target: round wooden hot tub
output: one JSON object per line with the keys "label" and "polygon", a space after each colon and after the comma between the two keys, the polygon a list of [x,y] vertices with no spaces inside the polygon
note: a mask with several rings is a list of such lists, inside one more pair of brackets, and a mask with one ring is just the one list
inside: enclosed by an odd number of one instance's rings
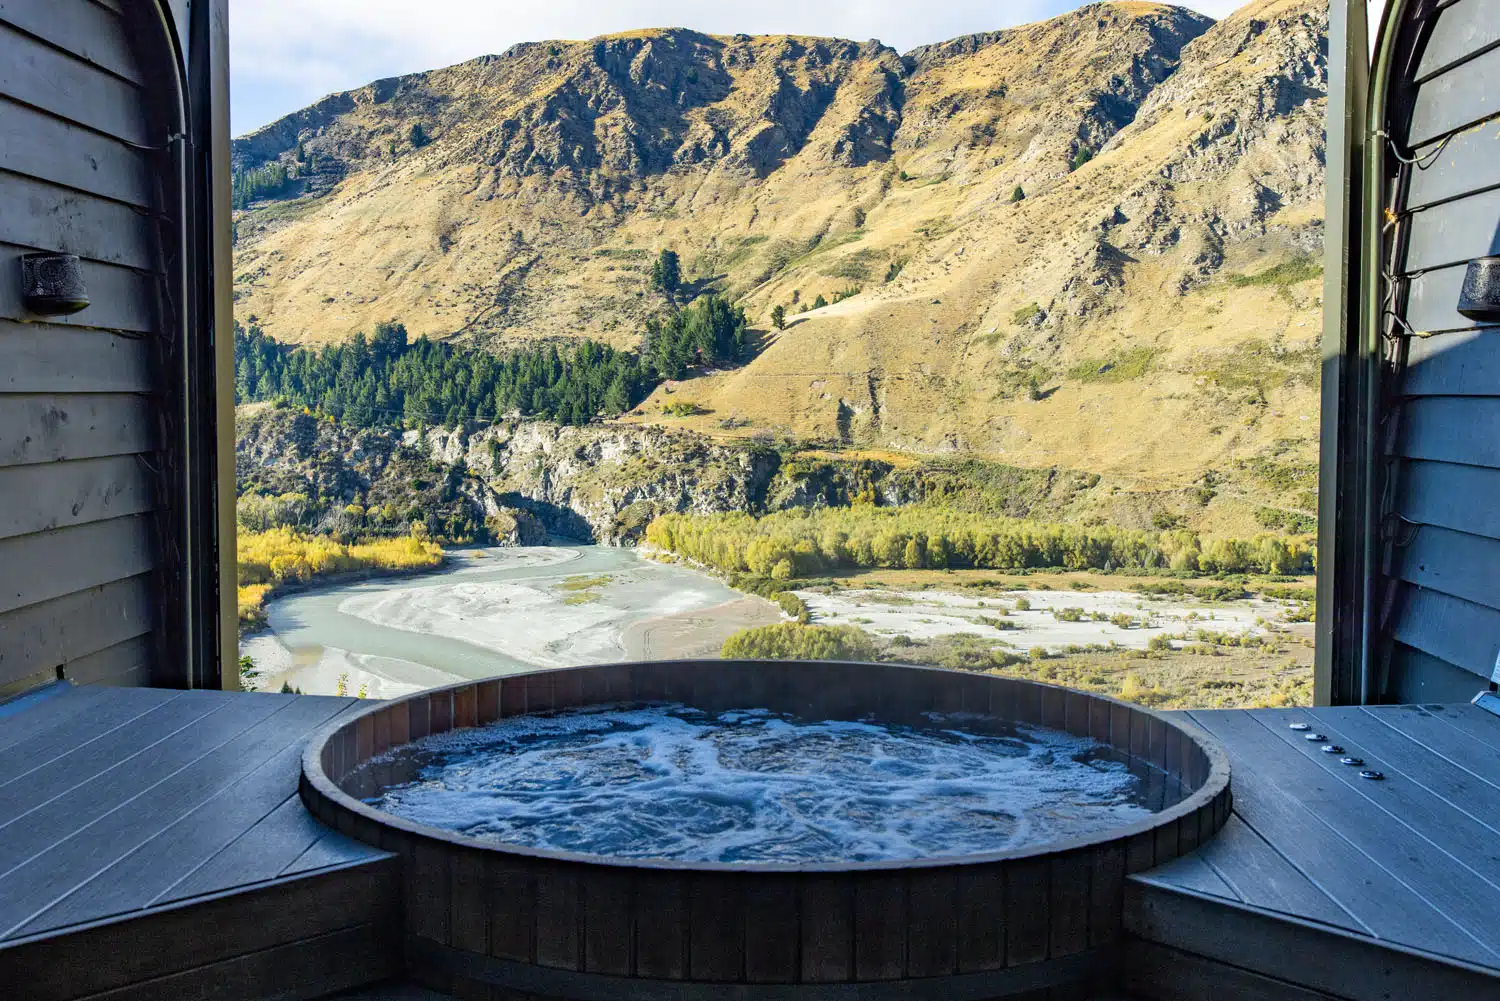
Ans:
{"label": "round wooden hot tub", "polygon": [[[464,997],[528,996],[589,1001],[728,999],[990,999],[1050,990],[1055,1000],[1111,981],[1121,929],[1124,877],[1189,852],[1215,833],[1229,816],[1228,758],[1211,739],[1151,712],[1103,697],[1002,677],[886,664],[684,661],[561,669],[461,684],[371,706],[317,734],[304,755],[301,795],[314,814],[341,832],[399,854],[403,863],[406,960],[412,979]],[[1160,808],[1144,821],[1084,839],[992,853],[890,862],[822,864],[737,864],[618,858],[542,850],[475,839],[387,814],[361,801],[404,777],[386,751],[426,736],[522,714],[607,703],[667,701],[713,710],[763,708],[811,719],[862,719],[921,725],[929,712],[964,713],[960,726],[984,733],[1012,720],[1094,738],[1147,777]]]}

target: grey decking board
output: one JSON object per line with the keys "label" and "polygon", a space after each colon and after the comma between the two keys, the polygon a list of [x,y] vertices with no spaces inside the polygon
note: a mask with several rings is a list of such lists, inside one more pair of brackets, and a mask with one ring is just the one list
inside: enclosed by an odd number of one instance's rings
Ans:
{"label": "grey decking board", "polygon": [[[12,929],[11,934],[30,934],[88,919],[86,910],[61,907],[58,902],[98,886],[111,889],[113,868],[138,848],[178,823],[203,803],[263,764],[267,757],[285,746],[284,726],[301,724],[327,714],[321,699],[296,698],[193,759],[143,792],[127,807],[101,817],[83,837],[74,837],[39,856],[1,883],[17,910],[27,915],[25,921]],[[159,854],[156,861],[165,867],[175,864],[169,854]],[[119,899],[107,893],[99,906],[117,903]],[[271,695],[252,695],[255,700],[272,699]],[[124,899],[129,901],[128,877]]]}
{"label": "grey decking board", "polygon": [[1416,706],[1368,707],[1362,710],[1378,721],[1417,742],[1455,766],[1463,769],[1494,785],[1500,786],[1500,745],[1487,744],[1454,727],[1432,712]]}
{"label": "grey decking board", "polygon": [[0,705],[0,751],[59,726],[65,726],[68,719],[81,713],[97,699],[102,697],[98,692],[64,683],[60,683],[54,686],[50,685]]}
{"label": "grey decking board", "polygon": [[[1434,953],[1452,955],[1490,966],[1500,964],[1500,956],[1450,914],[1446,894],[1464,892],[1456,883],[1458,866],[1438,866],[1431,860],[1405,858],[1400,848],[1408,830],[1379,812],[1362,808],[1353,794],[1294,753],[1294,749],[1270,739],[1263,726],[1242,710],[1193,713],[1195,720],[1229,747],[1232,759],[1244,762],[1233,774],[1237,812],[1346,909],[1368,925],[1374,934]],[[1427,894],[1443,897],[1444,907],[1434,904]]]}
{"label": "grey decking board", "polygon": [[282,871],[281,875],[290,876],[367,859],[379,853],[379,849],[366,845],[336,831],[329,830]]}
{"label": "grey decking board", "polygon": [[293,787],[278,807],[235,840],[166,889],[153,903],[163,903],[216,892],[236,886],[272,880],[278,877],[329,830],[310,814]]}
{"label": "grey decking board", "polygon": [[[147,752],[180,731],[228,705],[218,693],[200,692],[175,692],[144,712],[111,727],[96,739],[82,740],[72,749],[56,754],[21,780],[0,786],[0,841],[15,843],[15,825],[23,824],[27,815],[93,780],[103,771],[123,765],[136,755]],[[17,861],[0,845],[0,874]],[[65,835],[72,829],[59,825],[50,832],[53,837]]]}
{"label": "grey decking board", "polygon": [[72,924],[147,907],[176,883],[179,875],[197,866],[276,809],[284,800],[285,790],[297,787],[302,746],[311,731],[346,708],[349,700],[302,696],[289,708],[267,719],[259,729],[267,732],[257,751],[238,758],[247,772],[234,780],[222,783],[199,803],[183,812],[153,818],[163,829],[142,842],[35,919],[25,932]]}
{"label": "grey decking board", "polygon": [[[127,689],[93,703],[92,708],[0,751],[0,797],[4,797],[6,787],[32,776],[61,758],[73,756],[89,744],[180,696],[182,692],[145,689]],[[0,805],[0,824],[9,819],[11,815]]]}
{"label": "grey decking board", "polygon": [[1150,878],[1154,881],[1194,890],[1199,892],[1240,902],[1241,896],[1203,858],[1200,851],[1183,856],[1150,870]]}
{"label": "grey decking board", "polygon": [[[1302,710],[1260,710],[1251,714],[1266,730],[1373,807],[1382,811],[1430,845],[1415,847],[1424,856],[1439,861],[1440,852],[1461,867],[1457,884],[1462,893],[1430,897],[1460,908],[1467,900],[1476,914],[1500,914],[1500,860],[1489,856],[1500,837],[1500,833],[1438,795],[1420,779],[1399,770],[1394,755],[1400,753],[1399,745],[1366,744],[1340,732],[1335,719],[1323,712],[1312,713],[1320,731],[1385,775],[1383,782],[1362,779],[1355,768],[1340,764],[1336,756],[1320,752],[1284,724],[1310,715]],[[1500,956],[1500,934],[1488,936],[1487,945]],[[1382,754],[1382,748],[1392,750],[1391,758]]]}
{"label": "grey decking board", "polygon": [[[1350,752],[1365,757],[1370,767],[1385,771],[1396,770],[1489,830],[1495,844],[1500,844],[1500,786],[1433,752],[1414,739],[1381,723],[1362,708],[1319,709],[1317,716],[1320,721],[1325,721],[1330,734],[1336,733],[1343,737]],[[1496,858],[1496,867],[1500,870],[1500,858]]]}
{"label": "grey decking board", "polygon": [[1224,828],[1199,851],[1200,856],[1235,890],[1240,899],[1253,905],[1289,913],[1368,934],[1370,929],[1275,849],[1262,835],[1236,814],[1232,814]]}
{"label": "grey decking board", "polygon": [[[277,807],[189,872],[183,873],[178,880],[157,897],[158,903],[217,891],[225,887],[272,879],[290,871],[303,854],[330,831],[308,813],[297,792],[299,773],[294,773],[285,789],[285,798]],[[363,709],[365,703],[351,698],[337,716]],[[378,849],[369,848],[369,852],[378,854]]]}
{"label": "grey decking board", "polygon": [[211,754],[289,703],[226,699],[223,707],[193,722],[171,736],[0,829],[0,900],[6,908],[0,920],[0,938],[7,937],[9,930],[27,922],[49,900],[98,868],[82,871],[87,864],[116,857],[124,851],[106,838],[107,826],[99,823],[132,803],[139,810],[141,797],[207,754]]}
{"label": "grey decking board", "polygon": [[1472,737],[1483,745],[1500,751],[1500,718],[1472,704],[1444,705],[1436,714],[1439,718]]}

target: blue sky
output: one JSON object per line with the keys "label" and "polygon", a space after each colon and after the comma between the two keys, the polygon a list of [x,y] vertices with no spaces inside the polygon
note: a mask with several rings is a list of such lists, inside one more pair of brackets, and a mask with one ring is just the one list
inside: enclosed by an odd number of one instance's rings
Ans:
{"label": "blue sky", "polygon": [[[499,53],[515,42],[560,38],[582,38],[640,27],[681,26],[713,33],[791,33],[880,40],[900,51],[963,34],[1029,23],[1080,6],[1073,0],[665,0],[270,0],[231,0],[232,129],[238,136],[307,105],[326,94],[357,87],[379,78],[444,66],[488,53]],[[1239,5],[1240,0],[1195,0],[1187,5],[1219,18]]]}

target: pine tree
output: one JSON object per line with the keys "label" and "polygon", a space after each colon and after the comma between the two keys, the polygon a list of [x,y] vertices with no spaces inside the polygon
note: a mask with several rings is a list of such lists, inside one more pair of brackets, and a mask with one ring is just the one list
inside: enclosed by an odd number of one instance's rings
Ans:
{"label": "pine tree", "polygon": [[1015,187],[1011,195],[1010,200],[1013,203],[1017,203],[1025,199],[1026,195],[1022,186],[1018,184]]}
{"label": "pine tree", "polygon": [[651,275],[652,288],[665,294],[669,300],[674,300],[681,283],[680,261],[676,252],[670,249],[662,249],[653,265]]}
{"label": "pine tree", "polygon": [[778,304],[774,306],[771,312],[771,320],[774,328],[779,331],[785,329],[785,310],[783,306]]}
{"label": "pine tree", "polygon": [[429,140],[421,123],[414,123],[409,132],[409,140],[413,149],[419,149],[428,144]]}

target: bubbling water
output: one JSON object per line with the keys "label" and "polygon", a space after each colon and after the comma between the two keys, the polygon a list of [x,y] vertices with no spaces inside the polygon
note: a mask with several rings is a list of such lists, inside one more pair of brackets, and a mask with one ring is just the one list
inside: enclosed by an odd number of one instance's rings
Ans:
{"label": "bubbling water", "polygon": [[1022,725],[999,735],[968,733],[939,717],[923,728],[872,722],[807,721],[761,709],[713,713],[675,705],[598,707],[507,719],[485,727],[441,734],[391,755],[414,755],[415,780],[387,788],[369,803],[414,821],[494,842],[607,856],[735,863],[821,863],[900,860],[992,852],[1099,832],[1149,816],[1142,779],[1090,739]]}

